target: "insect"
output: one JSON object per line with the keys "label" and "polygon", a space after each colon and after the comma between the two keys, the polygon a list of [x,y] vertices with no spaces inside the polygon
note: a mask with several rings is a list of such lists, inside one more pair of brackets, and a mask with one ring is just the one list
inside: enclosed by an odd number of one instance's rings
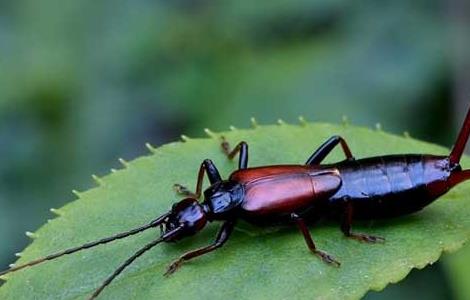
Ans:
{"label": "insect", "polygon": [[[230,160],[239,155],[238,169],[226,180],[222,179],[216,167],[210,159],[204,160],[200,166],[195,193],[180,184],[174,185],[178,192],[187,196],[183,200],[174,204],[170,211],[141,227],[77,247],[53,254],[10,269],[1,273],[0,276],[86,249],[127,237],[152,228],[160,227],[161,233],[160,237],[139,250],[127,260],[96,289],[89,299],[94,299],[120,274],[140,256],[162,242],[173,242],[195,234],[202,230],[208,222],[219,221],[222,225],[213,243],[205,247],[185,253],[169,266],[165,275],[173,274],[185,262],[211,252],[223,246],[229,238],[237,221],[241,219],[261,225],[282,222],[296,224],[303,236],[310,251],[325,262],[334,266],[340,266],[339,262],[332,256],[317,248],[305,222],[331,215],[341,218],[341,230],[346,237],[369,243],[383,242],[384,238],[352,231],[352,220],[365,220],[400,216],[417,212],[447,192],[456,185],[470,178],[470,170],[462,170],[459,162],[470,134],[470,110],[469,110],[456,142],[449,156],[442,156],[415,154],[382,156],[360,159],[355,159],[347,143],[342,137],[333,136],[318,148],[303,165],[277,165],[248,168],[248,144],[242,141],[232,150],[227,141],[223,140],[221,147]],[[327,156],[338,144],[343,149],[346,160],[331,164],[321,164]],[[203,192],[203,177],[208,176],[211,185]],[[204,200],[200,201],[202,195]]]}

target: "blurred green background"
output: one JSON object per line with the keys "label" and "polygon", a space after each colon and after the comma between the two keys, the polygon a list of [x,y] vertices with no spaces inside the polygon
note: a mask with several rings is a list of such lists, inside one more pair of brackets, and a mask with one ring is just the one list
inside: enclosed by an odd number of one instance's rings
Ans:
{"label": "blurred green background", "polygon": [[[202,129],[225,130],[230,125],[248,127],[250,117],[255,116],[259,123],[273,123],[279,118],[294,123],[301,114],[311,121],[340,122],[346,114],[353,124],[373,126],[379,121],[386,131],[397,133],[407,130],[415,137],[450,146],[470,97],[469,82],[470,12],[468,0],[421,0],[415,1],[276,0],[255,2],[245,0],[105,1],[0,0],[0,268],[4,269],[15,260],[14,255],[29,243],[23,232],[33,230],[52,217],[48,208],[59,207],[73,199],[71,189],[84,190],[93,186],[90,174],[106,175],[110,168],[119,168],[117,157],[129,159],[146,154],[145,141],[157,145],[178,139],[179,135],[203,136]],[[461,258],[460,263],[438,264],[421,271],[414,271],[404,282],[388,287],[383,293],[368,293],[366,299],[414,299],[418,297],[441,299],[466,298],[453,276],[465,264],[470,272],[470,261]]]}

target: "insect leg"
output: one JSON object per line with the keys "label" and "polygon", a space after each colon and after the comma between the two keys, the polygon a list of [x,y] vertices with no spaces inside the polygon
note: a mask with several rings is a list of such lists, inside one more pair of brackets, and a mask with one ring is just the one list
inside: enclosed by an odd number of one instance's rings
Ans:
{"label": "insect leg", "polygon": [[458,164],[465,149],[468,139],[470,135],[470,108],[466,116],[464,123],[461,129],[456,142],[453,148],[449,157],[449,161],[451,165],[455,165]]}
{"label": "insect leg", "polygon": [[462,171],[456,171],[452,173],[449,180],[450,186],[454,186],[462,182],[470,179],[470,170],[464,170]]}
{"label": "insect leg", "polygon": [[328,254],[324,252],[317,249],[312,238],[310,233],[304,221],[301,217],[294,213],[291,214],[291,219],[295,221],[296,222],[299,229],[303,235],[306,243],[311,252],[320,257],[326,263],[334,265],[338,267],[340,266],[340,262],[338,262],[335,258]]}
{"label": "insect leg", "polygon": [[230,150],[230,146],[229,144],[223,136],[222,138],[222,143],[221,145],[222,149],[229,159],[233,159],[238,152],[239,154],[239,169],[246,169],[248,166],[248,145],[247,143],[243,141],[238,144],[233,150]]}
{"label": "insect leg", "polygon": [[358,240],[362,242],[374,243],[383,242],[386,240],[382,237],[376,236],[360,233],[356,233],[352,232],[352,226],[353,208],[352,203],[346,201],[345,204],[343,219],[342,221],[341,228],[342,231],[346,237]]}
{"label": "insect leg", "polygon": [[333,136],[321,145],[310,157],[307,161],[305,165],[316,165],[320,164],[333,149],[339,144],[340,144],[347,159],[350,160],[354,160],[354,157],[351,152],[349,147],[346,142],[342,137],[338,136]]}
{"label": "insect leg", "polygon": [[210,159],[204,160],[199,169],[195,193],[190,191],[189,189],[184,186],[179,184],[175,184],[174,187],[177,193],[190,197],[197,199],[199,199],[201,195],[204,176],[206,172],[209,180],[212,185],[222,180],[220,175],[215,165]]}
{"label": "insect leg", "polygon": [[230,236],[233,230],[235,223],[234,221],[227,221],[223,223],[223,224],[215,240],[212,244],[205,247],[194,250],[186,253],[181,256],[168,267],[166,273],[163,275],[168,276],[174,273],[176,270],[180,268],[185,261],[188,261],[196,257],[206,254],[215,250],[223,246]]}

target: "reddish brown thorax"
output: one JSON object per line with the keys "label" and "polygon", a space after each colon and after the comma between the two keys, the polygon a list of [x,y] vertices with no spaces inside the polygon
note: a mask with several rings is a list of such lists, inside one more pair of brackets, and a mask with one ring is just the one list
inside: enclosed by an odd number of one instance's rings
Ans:
{"label": "reddish brown thorax", "polygon": [[341,184],[341,180],[338,170],[334,168],[326,169],[322,169],[317,167],[296,165],[280,165],[278,166],[262,167],[236,171],[231,175],[229,180],[232,180],[244,185],[245,189],[245,198],[241,206],[245,212],[255,215],[267,215],[301,210],[312,204],[312,200],[317,201],[325,201],[338,190]]}

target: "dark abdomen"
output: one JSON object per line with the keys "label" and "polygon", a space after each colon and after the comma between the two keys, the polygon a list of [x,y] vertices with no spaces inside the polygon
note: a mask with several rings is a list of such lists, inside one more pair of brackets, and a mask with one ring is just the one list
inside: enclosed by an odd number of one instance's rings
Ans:
{"label": "dark abdomen", "polygon": [[354,218],[361,219],[370,219],[399,216],[418,211],[448,191],[446,181],[450,174],[447,157],[424,155],[394,155],[390,156],[376,157],[352,161],[346,161],[335,164],[339,171],[342,179],[342,185],[338,192],[330,198],[330,204],[339,208],[344,200],[353,202]]}

